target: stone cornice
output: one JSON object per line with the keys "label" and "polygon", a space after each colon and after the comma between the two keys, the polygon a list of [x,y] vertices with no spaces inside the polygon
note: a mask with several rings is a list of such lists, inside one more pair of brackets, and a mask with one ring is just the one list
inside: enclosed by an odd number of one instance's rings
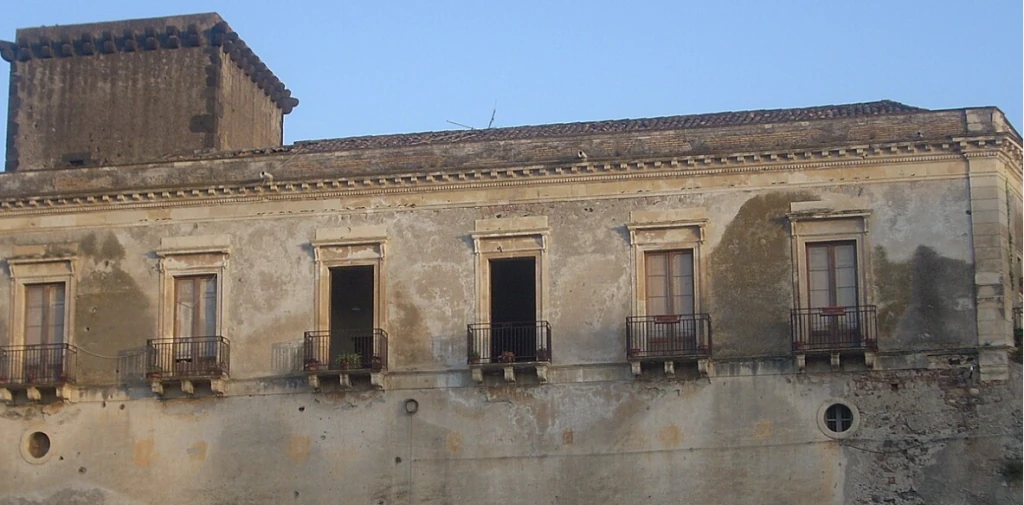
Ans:
{"label": "stone cornice", "polygon": [[152,188],[92,193],[28,196],[0,200],[0,217],[146,208],[174,207],[281,200],[300,200],[452,190],[497,188],[530,185],[664,178],[687,178],[720,175],[797,171],[890,164],[920,163],[995,156],[1017,160],[1016,169],[1020,170],[1021,146],[1006,135],[989,135],[938,141],[900,142],[766,152],[747,152],[713,155],[696,155],[657,159],[636,159],[628,161],[581,161],[560,165],[535,165],[471,169],[447,172],[416,172],[302,180],[262,181],[190,187]]}

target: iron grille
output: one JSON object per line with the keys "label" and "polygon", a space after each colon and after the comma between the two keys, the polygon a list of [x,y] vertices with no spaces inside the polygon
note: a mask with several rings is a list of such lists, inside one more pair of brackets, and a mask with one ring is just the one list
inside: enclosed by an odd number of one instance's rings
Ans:
{"label": "iron grille", "polygon": [[526,322],[476,323],[467,325],[468,351],[469,364],[531,362],[550,362],[552,357],[551,348],[551,327],[547,321],[530,321]]}
{"label": "iron grille", "polygon": [[147,377],[151,379],[180,379],[213,378],[227,376],[229,371],[230,343],[226,338],[219,336],[210,336],[206,337],[189,337],[165,339],[152,339],[147,341]]}
{"label": "iron grille", "polygon": [[868,349],[877,350],[877,315],[876,307],[872,305],[865,306],[804,308],[791,310],[792,336],[793,349],[798,352],[817,351],[834,351]]}
{"label": "iron grille", "polygon": [[309,372],[351,370],[383,370],[387,368],[388,334],[382,328],[348,329],[329,331],[308,331],[304,333],[303,352],[303,369]]}
{"label": "iron grille", "polygon": [[11,385],[42,386],[74,383],[77,363],[77,347],[62,342],[61,344],[42,344],[0,347],[0,384]]}
{"label": "iron grille", "polygon": [[694,314],[690,315],[629,316],[626,321],[626,337],[627,359],[664,358],[709,357],[711,353],[711,323],[709,314]]}

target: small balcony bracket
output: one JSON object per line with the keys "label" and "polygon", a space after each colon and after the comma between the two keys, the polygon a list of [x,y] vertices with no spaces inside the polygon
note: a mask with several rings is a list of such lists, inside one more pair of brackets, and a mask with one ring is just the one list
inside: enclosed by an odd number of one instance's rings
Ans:
{"label": "small balcony bracket", "polygon": [[548,382],[548,367],[547,363],[537,364],[536,369],[537,375],[539,382],[544,383]]}
{"label": "small balcony bracket", "polygon": [[212,379],[210,382],[211,391],[218,395],[224,395],[226,390],[226,385],[227,381],[221,377],[217,379]]}
{"label": "small balcony bracket", "polygon": [[669,378],[675,378],[675,362],[667,359],[664,363],[664,368],[665,376]]}
{"label": "small balcony bracket", "polygon": [[182,392],[188,395],[194,395],[194,385],[191,380],[183,379],[181,382],[181,388]]}
{"label": "small balcony bracket", "polygon": [[10,389],[4,388],[0,388],[0,401],[8,404],[13,403],[13,393]]}
{"label": "small balcony bracket", "polygon": [[307,378],[308,378],[308,383],[311,389],[318,392],[321,388],[320,379],[318,375],[314,374],[310,374]]}
{"label": "small balcony bracket", "polygon": [[877,354],[874,352],[865,352],[864,355],[865,364],[868,368],[873,370],[877,369],[878,363],[877,358]]}
{"label": "small balcony bracket", "polygon": [[472,380],[479,384],[484,382],[483,374],[483,369],[478,366],[471,368]]}
{"label": "small balcony bracket", "polygon": [[339,384],[341,388],[348,389],[352,388],[351,378],[348,373],[340,373],[339,376]]}
{"label": "small balcony bracket", "polygon": [[702,358],[697,360],[698,367],[698,371],[701,378],[707,378],[711,374],[712,364],[711,360],[706,358]]}
{"label": "small balcony bracket", "polygon": [[638,378],[642,375],[642,371],[641,362],[638,360],[631,360],[630,363],[631,371],[634,376]]}
{"label": "small balcony bracket", "polygon": [[799,372],[804,372],[806,367],[806,355],[801,353],[795,355],[796,366]]}
{"label": "small balcony bracket", "polygon": [[164,396],[164,388],[162,380],[150,380],[150,388],[153,393],[160,396]]}
{"label": "small balcony bracket", "polygon": [[30,401],[34,401],[36,402],[41,401],[42,397],[39,388],[35,387],[27,387],[26,392],[27,396]]}
{"label": "small balcony bracket", "polygon": [[56,389],[56,394],[59,399],[63,401],[71,402],[76,400],[75,395],[76,391],[75,388],[70,385],[66,384],[60,384]]}
{"label": "small balcony bracket", "polygon": [[513,366],[503,366],[504,378],[506,382],[512,383],[516,383],[515,370]]}
{"label": "small balcony bracket", "polygon": [[830,357],[831,367],[833,371],[837,371],[841,369],[840,358],[840,353],[836,352],[831,352]]}
{"label": "small balcony bracket", "polygon": [[380,372],[372,372],[370,375],[370,379],[371,385],[377,389],[381,390],[385,389],[384,380],[384,374]]}

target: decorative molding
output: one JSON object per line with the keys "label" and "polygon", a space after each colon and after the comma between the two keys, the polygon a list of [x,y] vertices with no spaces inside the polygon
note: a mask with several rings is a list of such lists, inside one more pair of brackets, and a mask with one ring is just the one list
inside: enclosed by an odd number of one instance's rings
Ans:
{"label": "decorative molding", "polygon": [[1005,134],[952,141],[910,142],[754,153],[739,153],[716,155],[699,155],[615,162],[581,162],[555,166],[538,165],[439,172],[384,174],[299,181],[283,181],[267,184],[261,181],[224,185],[75,194],[70,192],[45,196],[25,196],[0,200],[0,216],[60,214],[85,211],[172,207],[232,203],[318,199],[351,196],[382,195],[451,190],[481,189],[535,185],[682,177],[686,178],[840,168],[886,164],[903,164],[950,161],[989,156],[1001,156],[1019,171],[1022,148]]}

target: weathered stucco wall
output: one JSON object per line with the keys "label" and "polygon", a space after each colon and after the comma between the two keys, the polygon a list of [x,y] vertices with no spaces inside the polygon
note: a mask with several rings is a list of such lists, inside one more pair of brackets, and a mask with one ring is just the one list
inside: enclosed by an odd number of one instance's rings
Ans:
{"label": "weathered stucco wall", "polygon": [[[790,203],[856,195],[871,203],[869,250],[874,250],[872,297],[879,304],[880,345],[883,350],[963,347],[975,344],[972,285],[964,184],[953,180],[898,183],[808,187],[800,190],[617,197],[606,199],[412,210],[396,199],[376,200],[372,210],[359,209],[358,202],[340,201],[319,212],[293,212],[272,203],[240,207],[236,216],[209,219],[211,209],[191,208],[168,220],[155,210],[148,219],[121,226],[25,232],[0,237],[0,251],[9,256],[14,245],[75,243],[82,258],[73,342],[87,350],[108,356],[143,345],[157,334],[155,308],[159,302],[158,248],[163,237],[230,235],[231,246],[225,334],[232,342],[232,376],[240,378],[274,375],[273,345],[301,340],[303,331],[313,330],[314,264],[311,245],[317,229],[382,224],[388,231],[385,297],[393,369],[434,370],[465,366],[465,324],[475,321],[475,273],[471,232],[477,219],[520,216],[547,216],[551,230],[548,244],[551,293],[543,309],[553,328],[556,364],[617,363],[624,361],[624,321],[634,307],[629,237],[626,229],[631,211],[703,207],[709,209],[706,230],[708,310],[712,317],[715,357],[788,356],[791,344],[789,311],[793,306],[793,266],[787,218]],[[83,376],[113,382],[114,363],[83,355]]]}
{"label": "weathered stucco wall", "polygon": [[[0,504],[71,503],[119,504],[185,502],[200,504],[325,503],[485,503],[499,497],[503,503],[670,503],[682,496],[698,502],[744,502],[755,496],[765,503],[1014,503],[1020,499],[1020,368],[1010,384],[975,390],[966,368],[913,372],[718,377],[712,380],[558,384],[538,387],[427,389],[331,394],[274,394],[273,387],[252,395],[190,400],[140,401],[114,395],[76,404],[6,408],[0,415],[0,442],[7,452],[0,460],[3,491]],[[825,437],[816,424],[819,408],[839,397],[858,409],[862,427],[851,437],[839,441]],[[46,463],[30,464],[17,453],[24,435],[39,429],[49,434],[52,448]],[[410,416],[404,408],[406,399],[416,399],[420,410]]]}

